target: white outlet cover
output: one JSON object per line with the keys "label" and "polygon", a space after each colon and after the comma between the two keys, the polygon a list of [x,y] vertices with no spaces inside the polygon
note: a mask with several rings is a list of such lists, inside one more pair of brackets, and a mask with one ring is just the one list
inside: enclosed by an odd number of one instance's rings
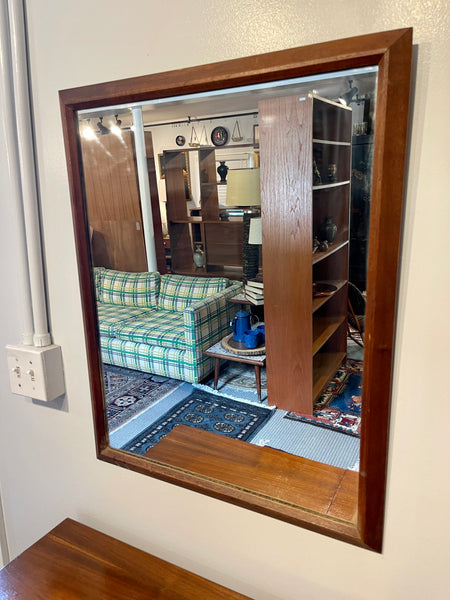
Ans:
{"label": "white outlet cover", "polygon": [[50,401],[64,394],[65,390],[61,350],[60,346],[52,345],[44,347],[24,346],[7,346],[7,359],[11,388],[13,393],[45,401]]}

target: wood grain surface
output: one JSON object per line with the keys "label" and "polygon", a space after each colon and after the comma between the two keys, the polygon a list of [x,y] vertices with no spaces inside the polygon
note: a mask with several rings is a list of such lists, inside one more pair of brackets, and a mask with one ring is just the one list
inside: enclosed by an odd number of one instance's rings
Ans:
{"label": "wood grain surface", "polygon": [[261,202],[263,222],[263,258],[267,360],[267,386],[269,403],[283,409],[312,414],[312,322],[312,276],[311,261],[305,261],[305,256],[311,256],[312,224],[312,174],[312,100],[299,102],[298,95],[261,101],[258,106],[260,138]]}
{"label": "wood grain surface", "polygon": [[0,571],[0,598],[7,600],[213,600],[243,600],[247,597],[221,586],[70,519],[66,519]]}
{"label": "wood grain surface", "polygon": [[[299,504],[307,510],[316,512],[322,515],[336,514],[345,521],[353,522],[356,515],[358,491],[358,473],[319,463],[268,447],[260,447],[184,425],[179,425],[144,455],[148,458],[165,462],[188,471],[193,471],[211,479],[220,479],[243,489],[248,489],[263,497],[271,497],[287,504]],[[292,482],[287,489],[283,483],[288,480]]]}

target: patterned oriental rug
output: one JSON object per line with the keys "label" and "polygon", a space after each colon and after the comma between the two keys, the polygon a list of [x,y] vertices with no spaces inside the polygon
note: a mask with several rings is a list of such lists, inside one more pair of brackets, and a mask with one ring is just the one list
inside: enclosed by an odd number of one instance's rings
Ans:
{"label": "patterned oriental rug", "polygon": [[121,449],[137,454],[142,455],[164,437],[177,425],[182,424],[206,430],[215,433],[244,441],[249,441],[274,413],[272,409],[211,394],[196,388],[191,394],[177,404],[167,413],[125,445]]}
{"label": "patterned oriental rug", "polygon": [[121,367],[104,364],[104,377],[107,419],[110,433],[122,425],[135,417],[140,413],[182,384],[180,380],[144,373]]}
{"label": "patterned oriental rug", "polygon": [[311,424],[340,431],[349,435],[360,437],[361,411],[362,385],[363,362],[348,359],[346,364],[336,374],[324,392],[315,404],[312,417],[289,411],[283,418],[300,421]]}

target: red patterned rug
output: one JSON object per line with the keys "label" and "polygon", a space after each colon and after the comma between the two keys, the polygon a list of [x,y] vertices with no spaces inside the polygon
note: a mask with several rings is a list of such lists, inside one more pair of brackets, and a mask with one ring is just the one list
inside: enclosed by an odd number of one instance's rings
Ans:
{"label": "red patterned rug", "polygon": [[339,369],[327,387],[325,391],[317,401],[314,407],[313,416],[308,416],[293,412],[289,412],[283,417],[285,418],[339,431],[356,437],[360,437],[361,411],[363,361],[347,360],[346,364]]}
{"label": "red patterned rug", "polygon": [[107,419],[110,433],[125,423],[134,418],[141,412],[165,396],[174,389],[181,385],[181,381],[162,376],[155,375],[112,365],[104,364],[104,377]]}

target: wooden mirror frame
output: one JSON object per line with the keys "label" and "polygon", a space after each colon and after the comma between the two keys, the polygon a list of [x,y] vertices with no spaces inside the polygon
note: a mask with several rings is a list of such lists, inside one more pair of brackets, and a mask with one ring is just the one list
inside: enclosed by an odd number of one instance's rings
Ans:
{"label": "wooden mirror frame", "polygon": [[[399,252],[402,212],[404,168],[406,147],[412,46],[412,28],[366,35],[211,64],[61,91],[60,97],[78,261],[98,458],[262,513],[378,552],[382,550],[392,368]],[[107,106],[273,81],[377,65],[378,73],[369,256],[360,458],[360,470],[353,480],[342,477],[335,486],[333,502],[323,505],[324,486],[331,473],[328,466],[296,457],[271,449],[244,444],[215,435],[232,456],[214,452],[202,463],[200,455],[191,458],[190,467],[139,457],[108,446],[108,430],[104,410],[104,392],[89,249],[80,152],[77,127],[77,111]]]}

